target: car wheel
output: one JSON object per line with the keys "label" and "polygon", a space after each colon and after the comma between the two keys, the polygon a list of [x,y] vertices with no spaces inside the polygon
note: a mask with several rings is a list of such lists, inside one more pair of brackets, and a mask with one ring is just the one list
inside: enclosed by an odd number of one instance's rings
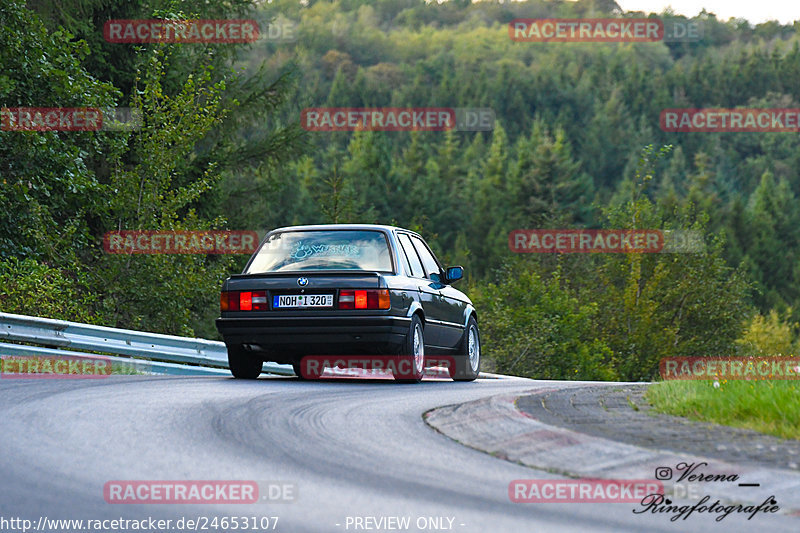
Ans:
{"label": "car wheel", "polygon": [[229,367],[233,376],[239,379],[254,379],[258,378],[262,371],[263,361],[258,357],[245,351],[241,346],[230,345],[226,345],[228,356]]}
{"label": "car wheel", "polygon": [[298,379],[303,380],[307,379],[303,376],[303,375],[301,371],[302,364],[298,361],[299,362],[293,362],[292,365],[294,371]]}
{"label": "car wheel", "polygon": [[479,376],[481,354],[480,341],[480,337],[477,322],[474,317],[470,317],[465,330],[458,353],[455,357],[456,368],[453,378],[456,381],[473,381]]}
{"label": "car wheel", "polygon": [[400,352],[398,367],[403,360],[408,361],[411,370],[409,374],[403,374],[402,377],[396,375],[395,379],[400,382],[407,383],[417,383],[421,381],[424,371],[425,358],[424,343],[424,329],[421,319],[415,314],[412,319],[405,343]]}

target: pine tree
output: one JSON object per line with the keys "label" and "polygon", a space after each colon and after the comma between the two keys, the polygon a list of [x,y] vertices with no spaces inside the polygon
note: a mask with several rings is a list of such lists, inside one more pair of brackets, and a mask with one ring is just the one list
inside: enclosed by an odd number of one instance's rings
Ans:
{"label": "pine tree", "polygon": [[542,121],[537,120],[534,124],[530,137],[519,142],[517,146],[517,162],[512,177],[512,187],[509,193],[510,202],[515,208],[514,219],[533,228],[554,223],[588,223],[591,219],[591,205],[594,189],[591,177],[580,169],[581,164],[572,157],[570,145],[563,130],[557,129],[553,139]]}
{"label": "pine tree", "polygon": [[746,255],[758,271],[751,273],[759,285],[760,294],[756,295],[755,300],[764,313],[773,308],[783,309],[788,305],[796,308],[795,304],[800,296],[796,267],[800,248],[800,221],[795,207],[796,199],[785,180],[776,180],[771,173],[767,172],[762,175],[760,184],[751,196],[748,212],[750,240]]}
{"label": "pine tree", "polygon": [[342,163],[341,168],[344,179],[351,184],[355,192],[354,206],[355,214],[363,222],[377,222],[390,220],[392,216],[392,211],[389,206],[404,200],[389,185],[388,177],[390,174],[391,160],[385,136],[382,132],[364,131],[356,131],[353,135],[347,149],[348,155]]}
{"label": "pine tree", "polygon": [[502,126],[498,124],[493,131],[492,142],[489,147],[487,159],[479,170],[479,174],[474,175],[475,180],[471,183],[473,196],[471,216],[472,220],[469,236],[471,247],[475,254],[476,268],[480,273],[484,273],[494,266],[494,262],[507,252],[507,235],[510,230],[510,212],[507,192],[508,139]]}

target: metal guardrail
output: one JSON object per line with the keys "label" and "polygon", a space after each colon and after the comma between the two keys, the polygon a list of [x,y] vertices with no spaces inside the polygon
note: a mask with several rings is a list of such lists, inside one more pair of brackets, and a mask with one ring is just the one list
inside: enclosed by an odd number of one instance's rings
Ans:
{"label": "metal guardrail", "polygon": [[[39,345],[45,348],[13,344],[0,343],[0,355],[49,355],[84,356],[89,354],[75,352],[72,350],[84,350],[122,356],[136,368],[145,365],[154,372],[170,374],[220,373],[220,369],[228,369],[226,346],[222,342],[113,328],[66,321],[0,312],[0,340],[16,341]],[[291,366],[265,362],[263,372],[285,375],[294,375]],[[141,361],[142,357],[152,361]]]}

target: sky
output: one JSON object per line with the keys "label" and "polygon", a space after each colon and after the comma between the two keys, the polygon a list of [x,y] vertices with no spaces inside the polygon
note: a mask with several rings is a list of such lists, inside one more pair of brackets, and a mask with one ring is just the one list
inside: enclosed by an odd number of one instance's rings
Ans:
{"label": "sky", "polygon": [[639,11],[661,13],[666,7],[671,6],[674,12],[690,17],[697,15],[704,7],[708,12],[715,13],[718,19],[725,21],[731,17],[744,18],[754,24],[770,20],[777,20],[785,24],[800,19],[800,0],[616,0],[618,5],[625,11]]}

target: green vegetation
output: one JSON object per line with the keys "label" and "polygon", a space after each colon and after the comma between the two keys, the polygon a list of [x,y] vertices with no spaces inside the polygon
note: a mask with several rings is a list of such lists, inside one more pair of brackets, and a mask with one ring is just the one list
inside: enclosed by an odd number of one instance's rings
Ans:
{"label": "green vegetation", "polygon": [[[800,439],[800,388],[795,380],[768,380],[756,378],[748,380],[713,380],[667,381],[655,384],[648,389],[646,397],[656,411],[702,421],[750,429],[784,438]],[[800,352],[796,339],[798,325],[772,311],[768,316],[756,315],[749,322],[742,337],[736,341],[743,356],[750,357],[797,356]]]}
{"label": "green vegetation", "polygon": [[[42,18],[15,1],[0,2],[0,66],[0,105],[40,107],[131,107],[142,111],[143,127],[135,132],[44,132],[0,131],[0,281],[0,306],[7,311],[185,335],[214,336],[213,317],[217,314],[218,286],[242,259],[225,256],[121,256],[102,253],[102,234],[115,229],[192,230],[225,228],[228,224],[219,205],[220,180],[226,168],[246,169],[254,165],[253,154],[257,152],[259,168],[299,153],[298,126],[262,127],[260,134],[243,141],[240,131],[260,122],[281,103],[289,83],[287,75],[264,80],[262,75],[244,76],[229,67],[233,52],[223,46],[199,47],[158,44],[140,47],[105,43],[92,18],[107,19],[105,2],[88,1],[53,10],[47,2],[36,3]],[[146,1],[129,8],[143,17],[208,18],[233,14],[249,3],[238,2],[207,6],[203,10],[149,11]]]}
{"label": "green vegetation", "polygon": [[[144,126],[136,132],[0,132],[0,306],[1,310],[213,339],[218,287],[225,276],[242,269],[244,256],[121,256],[102,253],[102,235],[111,230],[267,229],[298,223],[355,222],[395,223],[422,232],[444,262],[466,266],[465,290],[475,296],[488,361],[496,370],[534,377],[577,379],[653,379],[662,357],[748,354],[756,341],[764,354],[782,353],[799,343],[794,322],[800,321],[800,210],[795,196],[800,187],[800,140],[794,133],[664,133],[658,126],[662,109],[680,107],[800,107],[800,44],[794,27],[697,16],[705,35],[698,43],[517,43],[509,39],[507,23],[514,18],[621,16],[614,1],[428,2],[421,0],[254,1],[86,0],[71,2],[0,0],[0,106],[121,106],[142,110]],[[509,251],[506,238],[512,229],[551,227],[694,229],[706,234],[707,254],[631,254],[517,255]],[[259,41],[251,45],[109,44],[102,39],[102,22],[111,18],[255,18],[263,22],[280,18],[298,23],[295,42]],[[360,106],[492,108],[498,120],[492,132],[304,132],[298,122],[303,107]],[[777,332],[783,340],[769,345],[758,339]]]}
{"label": "green vegetation", "polygon": [[789,439],[800,439],[800,388],[792,381],[746,381],[742,380],[720,381],[717,388],[712,381],[671,381],[654,384],[648,390],[646,397],[656,411],[702,421],[749,429]]}

